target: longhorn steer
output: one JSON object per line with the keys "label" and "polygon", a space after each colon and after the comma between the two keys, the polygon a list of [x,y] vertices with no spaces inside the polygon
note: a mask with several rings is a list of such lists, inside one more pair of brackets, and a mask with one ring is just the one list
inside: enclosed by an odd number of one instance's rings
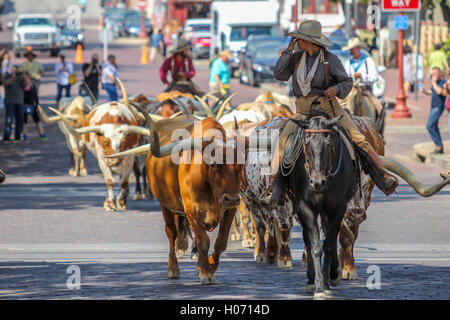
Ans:
{"label": "longhorn steer", "polygon": [[[86,148],[79,137],[68,130],[66,125],[62,122],[60,116],[48,117],[44,112],[40,106],[38,106],[38,110],[39,110],[43,119],[47,123],[51,123],[58,122],[60,129],[65,136],[70,160],[70,168],[68,172],[70,176],[87,176],[87,171],[85,165]],[[66,116],[73,128],[80,128],[86,119],[87,115],[90,111],[90,105],[83,97],[79,96],[73,98],[61,98],[59,105],[59,111]]]}
{"label": "longhorn steer", "polygon": [[[211,118],[189,123],[189,117],[179,117],[175,119],[159,121],[156,126],[149,116],[145,114],[151,132],[150,139],[150,151],[147,160],[147,174],[151,189],[156,198],[160,202],[166,226],[165,230],[169,239],[170,249],[168,267],[168,278],[178,278],[180,274],[176,253],[176,246],[180,249],[178,237],[183,238],[187,231],[187,220],[194,233],[195,237],[195,244],[198,250],[198,274],[202,284],[212,284],[216,283],[214,274],[218,267],[220,254],[226,249],[231,224],[240,201],[239,194],[239,187],[243,166],[244,151],[240,152],[239,148],[225,144],[226,138],[224,129],[217,121]],[[175,121],[184,121],[188,123],[182,127],[190,132],[190,138],[173,143],[166,139],[161,148],[157,131],[161,134],[161,129],[168,126]],[[208,252],[210,245],[210,240],[207,232],[213,231],[219,225],[219,230],[212,255],[208,258]],[[177,165],[170,156],[174,147],[184,145],[181,152],[181,160]],[[115,155],[115,157],[139,154],[148,150],[149,145]],[[226,156],[232,155],[232,161],[224,161]],[[210,150],[210,156],[206,156],[206,150]],[[240,141],[237,137],[234,141]]]}
{"label": "longhorn steer", "polygon": [[[128,107],[123,104],[116,102],[110,102],[101,105],[95,108],[88,114],[83,127],[76,129],[72,127],[69,120],[62,114],[56,110],[51,109],[61,117],[70,132],[79,137],[81,141],[97,159],[105,180],[107,187],[107,196],[104,202],[104,207],[107,211],[122,210],[126,209],[127,198],[129,190],[129,178],[133,165],[134,157],[123,159],[108,159],[104,157],[109,155],[132,148],[138,145],[140,134],[147,134],[148,130],[137,126],[137,121]],[[114,185],[114,181],[113,174],[120,174],[120,190],[115,203],[113,189]]]}
{"label": "longhorn steer", "polygon": [[[259,198],[268,189],[270,181],[270,172],[272,156],[270,151],[262,150],[254,151],[248,152],[245,168],[244,182],[241,185],[241,194],[247,209],[249,209],[254,219],[256,227],[256,243],[254,253],[254,258],[257,263],[271,263],[277,260],[279,268],[287,268],[292,267],[292,258],[290,251],[291,232],[293,225],[292,202],[285,196],[276,208],[271,208]],[[257,126],[252,134],[255,135],[262,134],[270,136],[273,133],[278,133],[289,119],[277,117],[259,124]],[[266,243],[265,241],[266,229],[268,232],[268,238]],[[276,141],[274,136],[271,141]]]}

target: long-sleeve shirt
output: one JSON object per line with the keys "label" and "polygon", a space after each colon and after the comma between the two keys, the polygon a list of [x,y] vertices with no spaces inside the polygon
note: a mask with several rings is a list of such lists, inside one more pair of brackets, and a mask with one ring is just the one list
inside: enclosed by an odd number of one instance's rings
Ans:
{"label": "long-sleeve shirt", "polygon": [[345,69],[352,78],[355,73],[361,73],[361,80],[358,86],[370,86],[380,78],[378,72],[377,67],[373,59],[369,56],[362,54],[358,60],[352,58],[346,61]]}
{"label": "long-sleeve shirt", "polygon": [[161,81],[165,84],[169,83],[167,79],[167,74],[170,70],[172,78],[172,82],[178,80],[178,74],[180,71],[184,72],[187,79],[188,80],[194,77],[195,71],[191,57],[184,57],[181,61],[177,61],[174,57],[176,56],[171,56],[165,60],[163,64],[160,69],[160,75]]}
{"label": "long-sleeve shirt", "polygon": [[[292,86],[294,96],[298,97],[303,96],[297,81],[297,70],[294,70],[297,63],[303,54],[307,54],[306,59],[307,73],[311,69],[318,54],[310,56],[305,52],[301,50],[294,52],[289,49],[285,49],[281,54],[276,64],[274,71],[274,78],[281,81],[287,81],[292,75]],[[329,86],[336,86],[338,92],[336,97],[343,99],[349,94],[352,88],[353,82],[351,77],[349,77],[344,67],[338,57],[330,52],[328,52],[329,72]],[[325,89],[325,77],[324,66],[322,62],[319,62],[314,76],[311,82],[311,90],[309,94],[321,94]]]}

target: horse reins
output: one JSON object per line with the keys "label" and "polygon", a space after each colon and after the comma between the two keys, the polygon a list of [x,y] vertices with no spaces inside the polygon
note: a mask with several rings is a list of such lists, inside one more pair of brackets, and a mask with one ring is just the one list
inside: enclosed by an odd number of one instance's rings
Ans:
{"label": "horse reins", "polygon": [[[337,133],[339,145],[339,157],[338,164],[335,170],[331,173],[327,173],[327,178],[333,177],[334,176],[339,172],[342,162],[342,149],[343,145],[339,132]],[[304,132],[307,133],[332,133],[332,129],[305,129]],[[306,173],[307,173],[308,177],[310,177],[310,168],[308,163],[306,159],[306,146],[304,142],[303,143],[303,153],[305,156],[305,161],[304,165]],[[329,120],[322,116],[315,116],[309,119],[318,119]],[[332,168],[332,162],[333,158],[331,156],[330,159],[329,168]]]}

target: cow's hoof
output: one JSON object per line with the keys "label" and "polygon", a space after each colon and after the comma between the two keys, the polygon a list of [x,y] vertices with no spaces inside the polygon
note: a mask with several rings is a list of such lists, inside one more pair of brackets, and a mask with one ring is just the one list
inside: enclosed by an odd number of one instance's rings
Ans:
{"label": "cow's hoof", "polygon": [[264,255],[260,254],[259,254],[255,256],[255,262],[259,264],[267,263],[266,258]]}
{"label": "cow's hoof", "polygon": [[231,234],[231,241],[240,241],[241,237],[240,234]]}
{"label": "cow's hoof", "polygon": [[306,293],[310,294],[315,292],[315,284],[307,284],[306,286],[305,293]]}
{"label": "cow's hoof", "polygon": [[326,296],[326,298],[332,298],[332,291],[328,289],[325,289],[324,292]]}
{"label": "cow's hoof", "polygon": [[146,191],[143,195],[143,199],[150,199],[150,200],[154,199],[153,195],[151,193],[147,192]]}
{"label": "cow's hoof", "polygon": [[85,169],[80,169],[80,176],[83,176],[84,177],[88,175],[87,170]]}
{"label": "cow's hoof", "polygon": [[280,268],[292,268],[292,260],[278,260],[278,262],[277,267]]}
{"label": "cow's hoof", "polygon": [[176,269],[168,269],[168,278],[171,279],[175,279],[180,277],[180,271]]}
{"label": "cow's hoof", "polygon": [[107,212],[111,212],[116,211],[116,207],[113,201],[106,200],[104,203],[104,207]]}
{"label": "cow's hoof", "polygon": [[252,239],[246,239],[242,240],[242,246],[245,248],[253,248],[255,245],[255,241]]}
{"label": "cow's hoof", "polygon": [[198,260],[198,253],[194,252],[191,252],[190,259],[193,260]]}
{"label": "cow's hoof", "polygon": [[341,278],[341,276],[340,273],[336,279],[330,279],[329,283],[330,283],[331,286],[335,287],[339,285]]}
{"label": "cow's hoof", "polygon": [[133,196],[133,200],[139,200],[143,199],[143,195],[139,193],[135,193]]}
{"label": "cow's hoof", "polygon": [[325,291],[321,291],[323,292],[314,292],[314,300],[323,300],[327,298],[327,293],[326,295]]}
{"label": "cow's hoof", "polygon": [[206,276],[200,277],[201,283],[203,285],[213,285],[218,283],[214,275],[209,275],[211,276]]}
{"label": "cow's hoof", "polygon": [[186,250],[176,249],[176,256],[177,258],[184,257],[186,254]]}
{"label": "cow's hoof", "polygon": [[276,256],[273,256],[269,255],[265,257],[266,263],[270,264],[274,264],[276,260]]}
{"label": "cow's hoof", "polygon": [[127,207],[126,203],[117,202],[117,206],[116,207],[118,211],[124,211],[128,208]]}
{"label": "cow's hoof", "polygon": [[75,169],[69,169],[68,174],[71,176],[76,177],[77,175],[77,173]]}
{"label": "cow's hoof", "polygon": [[357,272],[356,268],[347,268],[347,267],[342,270],[342,279],[347,280],[357,280]]}

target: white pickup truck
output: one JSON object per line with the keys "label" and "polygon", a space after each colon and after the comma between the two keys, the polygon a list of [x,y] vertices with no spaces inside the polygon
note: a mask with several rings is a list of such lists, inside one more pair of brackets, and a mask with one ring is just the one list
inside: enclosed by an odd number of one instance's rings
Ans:
{"label": "white pickup truck", "polygon": [[16,57],[19,57],[22,52],[25,52],[31,48],[34,51],[50,51],[51,56],[57,56],[61,46],[59,42],[60,36],[59,30],[50,14],[20,14],[18,17],[14,25],[13,35],[14,53]]}

